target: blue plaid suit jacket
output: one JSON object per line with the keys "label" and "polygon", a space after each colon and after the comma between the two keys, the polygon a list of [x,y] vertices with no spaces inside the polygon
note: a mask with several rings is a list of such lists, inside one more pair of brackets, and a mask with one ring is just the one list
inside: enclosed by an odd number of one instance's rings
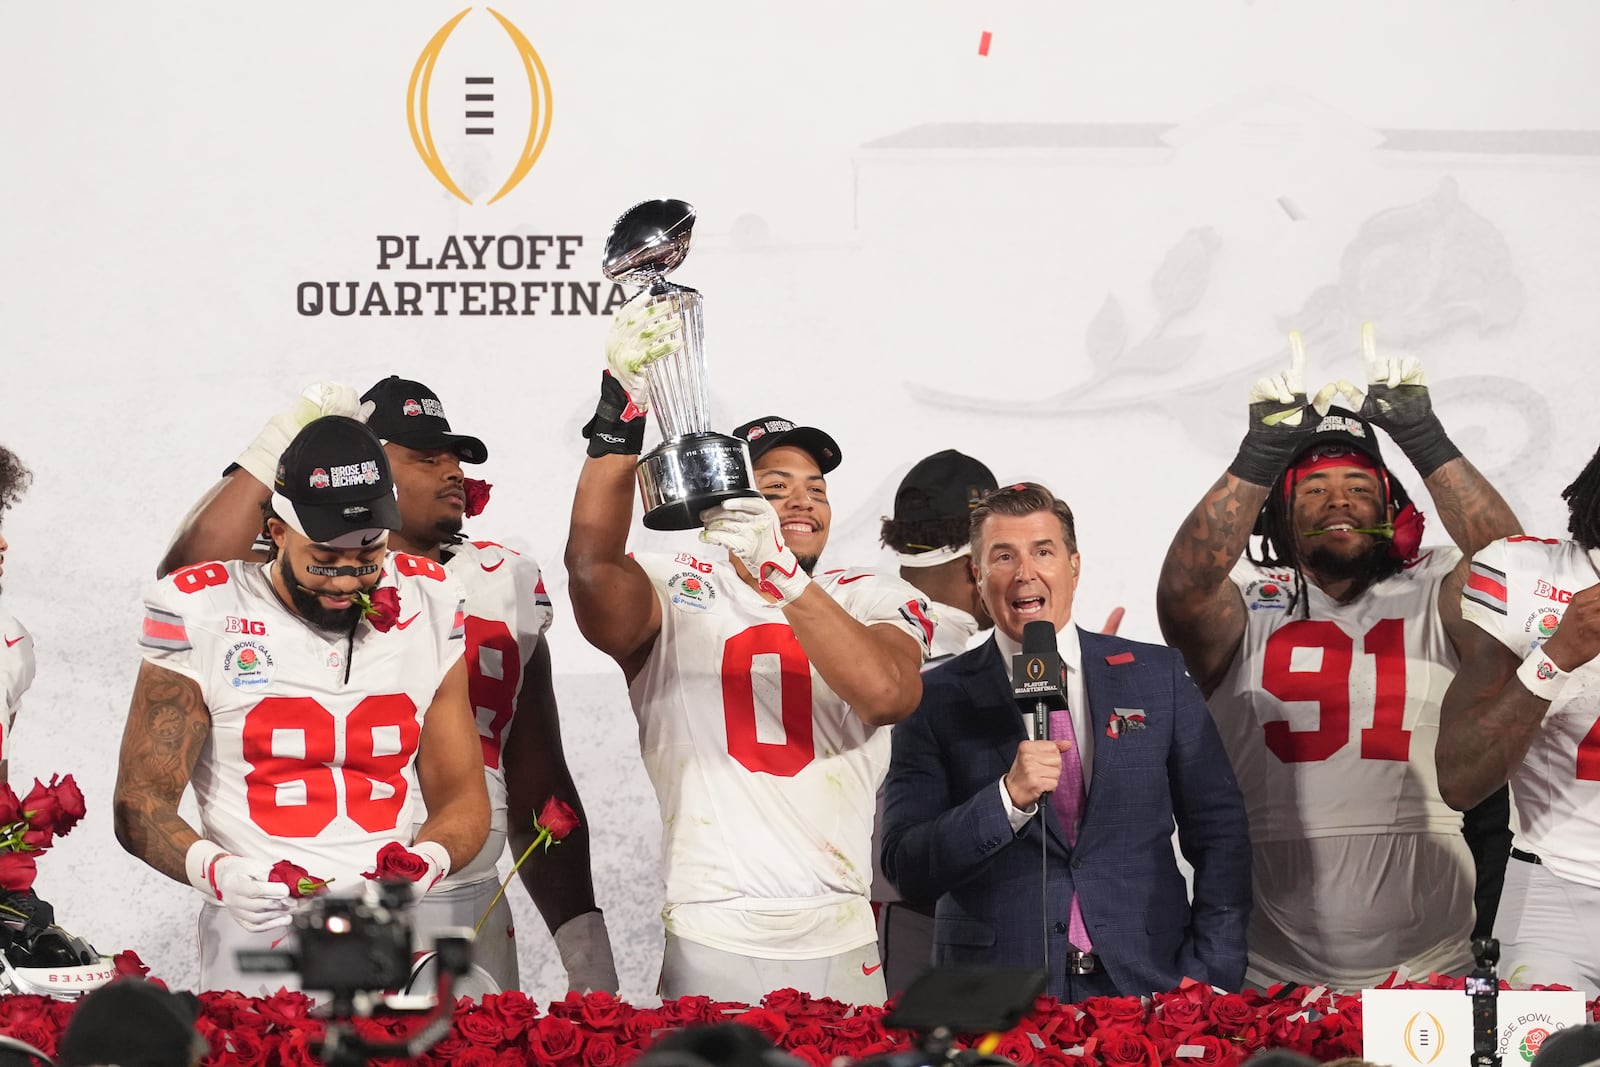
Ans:
{"label": "blue plaid suit jacket", "polygon": [[[1233,991],[1241,987],[1246,963],[1245,931],[1251,902],[1251,859],[1243,801],[1209,712],[1176,650],[1080,630],[1084,680],[1095,739],[1092,776],[1076,848],[1071,848],[1050,804],[1013,835],[997,788],[1026,732],[994,639],[923,675],[923,700],[912,716],[894,727],[891,766],[886,782],[881,858],[884,871],[907,899],[937,899],[933,963],[1038,967],[1049,929],[1051,965],[1049,993],[1063,995],[1068,907],[1074,887],[1096,952],[1121,994],[1141,994],[1175,988],[1186,975]],[[1144,713],[1144,727],[1111,737],[1105,732],[1115,711]],[[1170,844],[1175,824],[1183,854],[1195,869],[1192,905]],[[1046,903],[1041,907],[1041,834],[1047,835]]]}

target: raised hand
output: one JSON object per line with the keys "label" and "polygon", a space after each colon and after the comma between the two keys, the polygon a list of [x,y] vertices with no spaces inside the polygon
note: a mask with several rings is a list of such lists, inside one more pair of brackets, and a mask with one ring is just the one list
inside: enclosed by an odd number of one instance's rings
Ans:
{"label": "raised hand", "polygon": [[669,295],[632,300],[614,315],[606,346],[607,365],[611,373],[623,387],[634,407],[641,412],[649,411],[649,398],[645,371],[647,366],[682,348],[681,322],[677,301]]}
{"label": "raised hand", "polygon": [[1367,381],[1365,396],[1348,382],[1340,382],[1340,388],[1359,402],[1358,412],[1363,418],[1386,431],[1425,478],[1440,466],[1461,454],[1447,436],[1432,407],[1425,374],[1418,358],[1397,352],[1385,355],[1378,352],[1373,325],[1369,322],[1362,326],[1362,349]]}
{"label": "raised hand", "polygon": [[1280,374],[1258,379],[1249,392],[1249,426],[1238,453],[1228,470],[1240,479],[1261,486],[1271,486],[1310,431],[1306,416],[1307,402],[1305,384],[1306,356],[1302,340],[1298,332],[1290,332],[1289,337],[1291,360],[1289,368]]}
{"label": "raised hand", "polygon": [[783,540],[778,517],[771,503],[762,497],[737,497],[702,512],[700,518],[705,528],[699,536],[703,542],[723,547],[743,563],[756,580],[761,591],[781,602],[789,602],[799,597],[811,583],[811,579],[800,566],[798,558]]}

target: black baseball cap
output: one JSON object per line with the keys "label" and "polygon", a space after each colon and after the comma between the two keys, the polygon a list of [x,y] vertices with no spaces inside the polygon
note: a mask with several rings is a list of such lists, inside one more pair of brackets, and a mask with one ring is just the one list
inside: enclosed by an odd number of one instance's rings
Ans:
{"label": "black baseball cap", "polygon": [[272,499],[273,509],[284,522],[314,542],[341,547],[362,547],[372,544],[384,530],[400,530],[402,523],[389,463],[380,441],[366,425],[345,416],[325,416],[306,424],[280,456]]}
{"label": "black baseball cap", "polygon": [[794,446],[808,453],[817,462],[821,474],[827,474],[839,466],[841,459],[839,447],[831,436],[817,428],[797,425],[790,420],[775,416],[767,416],[739,425],[732,434],[747,443],[753,465],[765,452],[780,446]]}
{"label": "black baseball cap", "polygon": [[911,468],[900,483],[895,495],[893,521],[915,523],[967,518],[987,493],[998,487],[995,476],[985,464],[956,450],[948,449],[922,459]]}
{"label": "black baseball cap", "polygon": [[437,394],[421,383],[391,375],[371,387],[361,398],[362,402],[371,402],[375,407],[365,422],[381,440],[417,450],[450,449],[464,463],[481,463],[487,460],[487,449],[479,438],[453,433]]}
{"label": "black baseball cap", "polygon": [[1339,448],[1360,453],[1377,466],[1386,470],[1375,431],[1371,424],[1356,413],[1342,407],[1332,406],[1319,419],[1314,409],[1307,407],[1306,413],[1317,420],[1307,440],[1298,448],[1289,464],[1290,467],[1313,455],[1337,455]]}
{"label": "black baseball cap", "polygon": [[199,1000],[191,993],[174,993],[141,978],[122,978],[91,992],[75,1009],[57,1048],[57,1062],[63,1067],[84,1067],[95,1064],[118,1064],[127,1067],[186,1067],[210,1052],[207,1041],[197,1033],[195,1024],[200,1012]]}

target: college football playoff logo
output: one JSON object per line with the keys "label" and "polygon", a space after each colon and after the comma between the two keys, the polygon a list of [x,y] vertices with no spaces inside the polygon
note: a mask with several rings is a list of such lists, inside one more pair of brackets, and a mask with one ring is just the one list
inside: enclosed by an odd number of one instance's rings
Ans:
{"label": "college football playoff logo", "polygon": [[494,203],[510,193],[524,179],[539,158],[551,129],[551,83],[539,54],[521,30],[493,8],[476,9],[468,7],[446,22],[429,40],[415,63],[408,88],[408,123],[414,146],[427,169],[449,193],[467,203]]}

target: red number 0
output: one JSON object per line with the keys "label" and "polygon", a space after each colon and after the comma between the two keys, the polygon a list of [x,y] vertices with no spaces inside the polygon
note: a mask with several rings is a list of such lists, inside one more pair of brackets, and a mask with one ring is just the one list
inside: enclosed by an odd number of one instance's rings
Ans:
{"label": "red number 0", "polygon": [[1578,746],[1576,765],[1576,779],[1586,781],[1600,781],[1600,720],[1598,718]]}
{"label": "red number 0", "polygon": [[[1267,747],[1284,763],[1313,762],[1330,758],[1350,740],[1350,677],[1354,651],[1354,640],[1330,620],[1301,620],[1287,624],[1273,633],[1265,646],[1262,687],[1284,702],[1310,702],[1319,705],[1319,726],[1310,730],[1294,730],[1284,719],[1263,724]],[[1374,657],[1375,677],[1373,724],[1361,731],[1361,758],[1398,761],[1408,760],[1411,732],[1404,729],[1406,662],[1402,619],[1382,619],[1367,632],[1363,640],[1363,652]],[[1297,670],[1292,667],[1293,652],[1301,647],[1320,651],[1320,665],[1314,670]]]}
{"label": "red number 0", "polygon": [[[794,776],[813,760],[815,751],[810,663],[792,629],[785,624],[771,623],[750,627],[726,641],[722,666],[722,680],[725,722],[729,754],[748,770],[786,777]],[[781,669],[780,684],[781,719],[785,741],[781,744],[761,741],[757,738],[757,710],[755,706],[752,671],[755,656],[775,653]]]}
{"label": "red number 0", "polygon": [[[332,713],[310,697],[266,697],[246,714],[242,733],[243,756],[252,768],[246,776],[248,806],[252,822],[271,835],[286,837],[314,837],[338,815],[334,767],[338,725]],[[369,833],[394,829],[409,788],[403,773],[415,755],[421,733],[413,702],[401,693],[365,697],[350,713],[345,724],[347,753],[340,772],[345,778],[346,803],[349,817]],[[304,754],[278,755],[273,746],[275,732],[299,732]],[[294,782],[303,783],[304,800],[296,804],[280,801],[278,786]],[[377,730],[386,726],[395,730],[394,752],[379,752]]]}
{"label": "red number 0", "polygon": [[[468,616],[465,621],[465,649],[470,701],[478,722],[484,765],[490,769],[498,769],[504,733],[513,716],[522,667],[518,645],[504,622]],[[494,677],[484,673],[480,650],[486,648],[498,653],[500,677]]]}

